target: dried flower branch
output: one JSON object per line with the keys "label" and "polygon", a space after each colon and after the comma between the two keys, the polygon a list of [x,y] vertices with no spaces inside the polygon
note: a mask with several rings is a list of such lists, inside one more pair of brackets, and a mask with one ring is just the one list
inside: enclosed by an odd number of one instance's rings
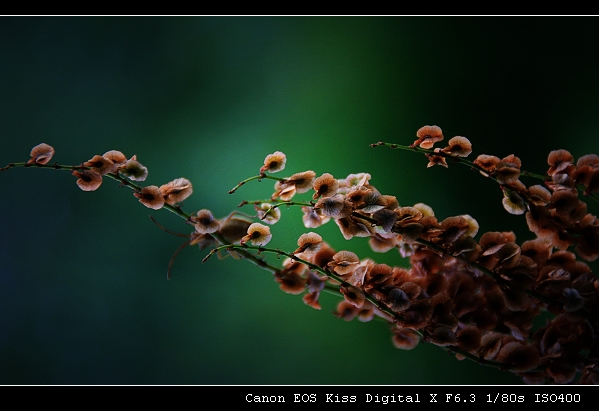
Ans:
{"label": "dried flower branch", "polygon": [[[269,175],[284,170],[288,157],[279,151],[266,156],[258,174],[241,181],[228,193],[232,194],[251,181],[275,180],[270,198],[241,202],[238,207],[253,206],[254,216],[234,211],[219,220],[206,208],[191,214],[182,210],[183,203],[193,192],[192,182],[182,177],[158,186],[142,186],[149,172],[133,155],[128,161],[122,153],[113,150],[74,166],[49,163],[55,150],[45,143],[34,147],[27,162],[10,163],[0,171],[16,167],[34,167],[68,171],[77,178],[76,184],[84,191],[97,190],[105,176],[131,189],[134,196],[145,206],[154,210],[167,209],[194,227],[188,235],[173,232],[153,221],[164,231],[187,238],[172,255],[166,272],[170,279],[174,259],[183,248],[195,245],[208,250],[203,263],[214,255],[246,260],[271,273],[283,292],[303,295],[304,304],[320,310],[319,297],[324,290],[340,297],[334,315],[345,320],[382,321],[390,324],[392,344],[401,349],[412,349],[424,340],[456,356],[518,375],[527,383],[578,384],[599,384],[599,280],[587,263],[599,259],[599,221],[581,197],[599,201],[599,156],[590,154],[576,160],[566,149],[549,152],[545,176],[521,170],[521,161],[515,154],[502,158],[481,153],[471,162],[472,144],[464,135],[450,138],[445,147],[434,147],[445,139],[440,126],[424,126],[417,131],[415,141],[408,145],[380,142],[371,145],[424,153],[429,166],[460,163],[497,182],[503,194],[502,204],[509,213],[523,216],[534,239],[518,243],[513,231],[484,232],[472,215],[460,215],[439,219],[431,207],[422,203],[403,207],[396,196],[378,192],[369,173],[350,174],[343,178],[309,170],[284,178]],[[346,240],[365,236],[374,252],[394,252],[410,261],[408,267],[381,264],[348,250],[335,251],[315,229],[333,220]],[[269,227],[280,222],[282,206],[302,208],[302,222],[308,230],[300,236],[293,252],[269,246],[275,239]],[[527,186],[519,179],[524,176],[539,180],[539,184]],[[534,325],[539,315],[551,315],[544,326]],[[263,255],[275,254],[280,262],[270,264]],[[295,200],[304,193],[307,201]]]}

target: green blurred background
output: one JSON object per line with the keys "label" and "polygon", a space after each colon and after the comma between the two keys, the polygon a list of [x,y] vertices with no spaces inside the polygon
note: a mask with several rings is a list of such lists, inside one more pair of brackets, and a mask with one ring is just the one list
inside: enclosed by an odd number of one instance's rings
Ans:
{"label": "green blurred background", "polygon": [[[447,136],[464,135],[473,143],[474,154],[519,155],[524,169],[544,174],[548,151],[564,147],[576,157],[599,151],[597,124],[599,109],[599,25],[594,17],[190,17],[0,17],[0,164],[27,160],[31,147],[43,141],[57,149],[53,161],[75,165],[114,148],[136,158],[150,170],[145,184],[160,185],[182,176],[193,182],[194,193],[182,207],[190,213],[208,207],[218,218],[226,215],[242,201],[269,197],[273,181],[252,182],[231,196],[227,192],[240,180],[256,174],[266,155],[280,149],[289,157],[281,177],[309,169],[343,178],[351,173],[368,172],[379,191],[396,196],[402,206],[425,201],[440,218],[467,213],[478,219],[482,231],[515,231],[520,241],[530,238],[523,216],[508,215],[501,206],[501,192],[495,184],[461,166],[426,168],[426,159],[420,155],[368,145],[379,140],[410,144],[419,126],[437,124]],[[339,299],[323,295],[321,312],[304,305],[300,297],[281,292],[270,274],[244,261],[211,259],[202,265],[206,251],[186,247],[174,261],[172,281],[165,280],[168,261],[184,239],[164,233],[147,218],[150,214],[171,230],[190,233],[190,226],[164,210],[155,212],[140,205],[128,190],[107,179],[97,192],[79,191],[69,173],[18,168],[0,174],[0,384],[521,384],[514,376],[466,361],[459,362],[437,346],[421,345],[409,352],[393,348],[388,327],[382,322],[341,321],[331,314]],[[398,253],[376,254],[369,250],[363,237],[347,242],[332,223],[317,230],[337,250],[348,249],[383,263],[406,265]],[[282,223],[272,227],[274,245],[291,252],[299,235],[305,232],[298,209],[284,209]]]}

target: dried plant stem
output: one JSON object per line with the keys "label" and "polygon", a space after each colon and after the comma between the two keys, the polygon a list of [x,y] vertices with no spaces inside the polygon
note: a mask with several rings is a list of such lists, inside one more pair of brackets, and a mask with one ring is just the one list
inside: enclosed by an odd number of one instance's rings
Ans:
{"label": "dried plant stem", "polygon": [[256,180],[260,181],[263,179],[271,179],[281,181],[285,180],[284,179],[265,174],[260,174],[248,178],[239,182],[236,186],[229,190],[229,194],[233,193],[242,186],[247,183],[251,181]]}
{"label": "dried plant stem", "polygon": [[[487,171],[473,162],[463,157],[452,156],[447,154],[442,151],[435,152],[435,149],[425,149],[417,146],[411,147],[404,145],[380,141],[376,143],[370,144],[371,147],[384,146],[389,148],[421,153],[441,156],[450,161],[460,164],[477,171],[498,183],[501,187],[502,184],[492,175],[489,175],[488,171]],[[519,174],[529,177],[537,179],[544,182],[547,181],[551,181],[549,177],[523,170],[521,170]],[[587,194],[587,196],[599,203],[599,196],[593,193]],[[584,186],[578,184],[577,188],[582,194],[585,190]]]}

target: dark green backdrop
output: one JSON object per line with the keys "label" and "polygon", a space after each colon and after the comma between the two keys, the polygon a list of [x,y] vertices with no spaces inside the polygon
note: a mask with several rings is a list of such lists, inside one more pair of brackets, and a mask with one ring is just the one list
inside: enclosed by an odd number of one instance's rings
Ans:
{"label": "dark green backdrop", "polygon": [[[232,195],[227,192],[241,179],[256,174],[266,155],[280,149],[289,156],[283,176],[308,169],[342,178],[351,173],[368,172],[379,191],[397,196],[401,205],[427,202],[440,218],[467,213],[478,219],[482,231],[516,231],[519,240],[531,238],[522,216],[508,215],[502,207],[498,186],[461,166],[427,168],[424,156],[368,146],[379,140],[410,144],[421,125],[438,124],[448,137],[464,134],[473,144],[474,154],[519,155],[526,170],[545,173],[547,152],[563,147],[577,157],[599,150],[597,123],[599,111],[599,25],[594,17],[4,17],[0,18],[0,164],[27,160],[30,149],[41,141],[55,146],[57,163],[76,164],[113,149],[138,158],[150,171],[146,184],[160,185],[181,176],[190,179],[195,192],[183,205],[188,213],[209,207],[218,218],[226,215],[242,201],[269,197],[273,187],[271,181],[253,182]],[[338,300],[332,296],[323,296],[321,312],[305,306],[300,297],[282,293],[270,274],[244,261],[211,259],[202,265],[205,251],[187,247],[175,260],[172,281],[165,280],[168,261],[184,239],[163,232],[147,218],[152,215],[171,230],[188,233],[191,227],[167,212],[154,212],[140,205],[128,190],[107,179],[96,192],[82,193],[69,173],[17,168],[0,174],[0,384],[520,384],[512,375],[453,358],[436,346],[422,345],[410,352],[394,349],[385,323],[344,322],[331,314]],[[318,231],[337,249],[349,249],[382,262],[404,265],[398,253],[379,255],[369,252],[364,238],[347,243],[333,225]],[[297,237],[305,231],[297,210],[283,210],[283,223],[273,227],[275,245],[292,252]]]}

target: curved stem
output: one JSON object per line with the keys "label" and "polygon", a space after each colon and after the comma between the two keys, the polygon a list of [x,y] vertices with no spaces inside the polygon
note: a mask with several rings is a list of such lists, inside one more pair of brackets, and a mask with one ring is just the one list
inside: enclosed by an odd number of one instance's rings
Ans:
{"label": "curved stem", "polygon": [[283,206],[291,206],[295,205],[302,206],[313,206],[314,204],[310,202],[300,202],[294,201],[288,200],[290,201],[284,201],[269,199],[265,199],[261,200],[243,200],[237,207],[241,207],[245,205],[250,205],[271,204],[273,208],[277,208]]}
{"label": "curved stem", "polygon": [[279,181],[283,181],[286,179],[282,178],[276,177],[265,174],[260,174],[248,178],[239,182],[236,186],[229,190],[229,194],[232,194],[243,185],[253,180],[257,180],[260,181],[263,179],[271,179]]}
{"label": "curved stem", "polygon": [[[407,151],[416,152],[441,156],[452,161],[466,166],[481,173],[501,185],[502,185],[496,178],[487,171],[481,167],[463,157],[453,156],[441,151],[435,153],[434,149],[425,149],[418,147],[411,147],[394,143],[389,143],[380,141],[376,143],[370,144],[371,147],[384,146],[394,149],[399,149]],[[523,170],[520,170],[520,174],[525,176],[534,178],[543,181],[548,181],[551,179],[546,176],[541,175]],[[590,193],[585,195],[587,196],[598,202],[599,202],[599,197],[593,193]],[[576,188],[579,192],[584,193],[585,189],[584,185],[578,184]]]}

